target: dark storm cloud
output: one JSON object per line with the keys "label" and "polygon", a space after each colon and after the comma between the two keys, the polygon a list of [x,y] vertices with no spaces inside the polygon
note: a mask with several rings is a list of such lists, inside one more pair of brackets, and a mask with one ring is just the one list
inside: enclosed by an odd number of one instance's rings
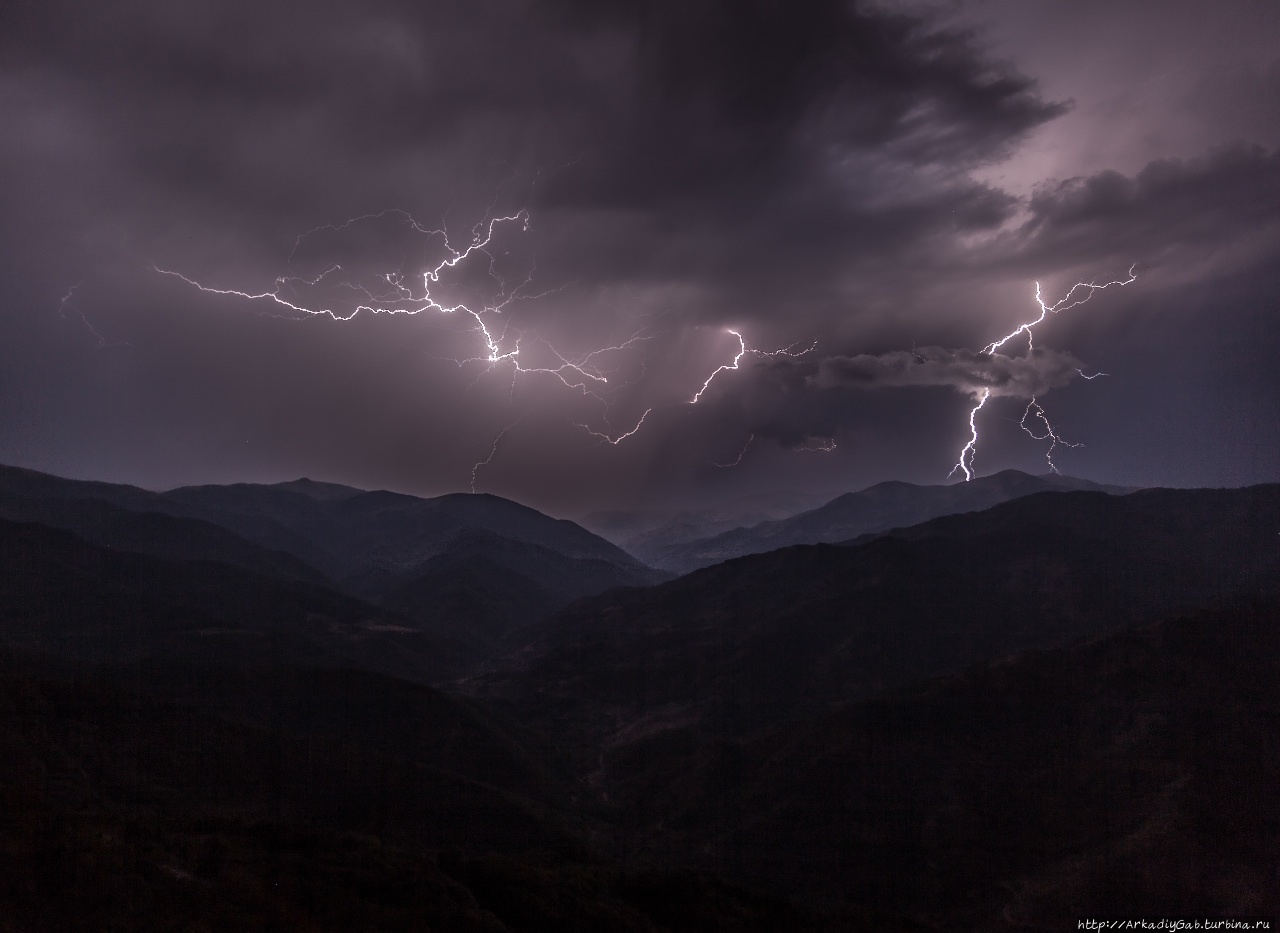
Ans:
{"label": "dark storm cloud", "polygon": [[837,356],[822,360],[810,383],[819,389],[846,386],[869,388],[917,386],[946,386],[971,395],[987,394],[1028,399],[1067,385],[1083,365],[1069,353],[1035,349],[1020,357],[1011,357],[998,353],[985,353],[968,350],[951,350],[938,347],[921,347],[914,350],[875,355]]}
{"label": "dark storm cloud", "polygon": [[[1095,172],[1020,197],[986,174],[1067,109],[1025,74],[985,52],[980,34],[844,0],[655,3],[560,0],[447,3],[376,0],[367,3],[21,0],[0,11],[0,230],[12,247],[0,260],[10,309],[0,323],[1,394],[21,385],[23,402],[0,396],[0,457],[52,468],[118,463],[117,478],[185,481],[198,461],[208,478],[305,473],[424,492],[463,487],[499,431],[514,424],[482,476],[523,499],[626,496],[679,474],[677,463],[722,461],[753,432],[789,448],[857,426],[888,435],[903,424],[933,424],[923,408],[983,389],[1022,397],[1063,385],[1077,362],[1068,353],[991,358],[963,350],[896,351],[909,341],[981,346],[1007,329],[1001,287],[1013,278],[1169,265],[1208,251],[1258,246],[1280,203],[1276,154],[1241,146],[1127,173]],[[596,360],[610,372],[604,401],[547,375],[514,378],[509,365],[453,364],[488,352],[468,317],[282,321],[265,316],[287,308],[203,294],[152,271],[152,263],[227,289],[267,291],[280,275],[317,275],[335,261],[361,289],[389,291],[387,275],[418,276],[444,247],[390,214],[294,245],[300,232],[392,208],[449,228],[455,245],[484,217],[529,207],[529,228],[514,224],[461,286],[497,294],[489,269],[545,298],[514,303],[490,322],[537,367],[640,333],[644,341]],[[822,351],[802,359],[749,357],[693,407],[688,398],[736,350],[724,327],[739,329],[753,348],[820,339]],[[1200,107],[1272,81],[1269,70],[1205,85]],[[650,408],[646,429],[616,448],[576,425],[617,437]],[[864,387],[922,387],[900,403]],[[58,299],[75,283],[75,314],[57,316]],[[332,277],[310,293],[327,302],[343,287]],[[70,346],[128,348],[76,356]],[[1256,100],[1240,113],[1270,113]]]}
{"label": "dark storm cloud", "polygon": [[458,184],[514,177],[509,196],[529,195],[558,239],[546,271],[582,282],[693,281],[711,306],[725,306],[762,287],[759,304],[777,301],[781,282],[808,292],[831,291],[826,281],[853,256],[892,251],[931,230],[984,228],[1008,217],[1009,198],[962,179],[962,169],[1001,156],[1024,134],[1062,110],[1037,98],[1032,80],[985,60],[965,35],[932,31],[920,20],[827,0],[797,5],[719,1],[675,4],[547,3],[313,5],[209,2],[29,5],[15,14],[4,58],[36,83],[57,75],[55,95],[75,113],[79,148],[94,147],[133,177],[132,213],[139,199],[175,198],[250,233],[322,216],[326,202],[339,213],[402,205],[433,186],[446,202]]}
{"label": "dark storm cloud", "polygon": [[870,390],[903,389],[946,389],[974,399],[985,393],[990,397],[1029,400],[1065,386],[1078,377],[1083,363],[1070,353],[1036,348],[1023,356],[926,346],[879,354],[774,356],[757,359],[745,365],[732,390],[713,387],[704,403],[707,409],[685,443],[694,443],[697,433],[717,438],[714,445],[727,450],[747,436],[791,448],[884,421],[910,419],[909,409],[883,403],[885,395]]}
{"label": "dark storm cloud", "polygon": [[984,60],[964,35],[932,32],[921,22],[830,1],[796,5],[708,2],[669,6],[646,4],[572,7],[585,33],[613,36],[635,65],[628,81],[603,99],[572,169],[553,176],[543,192],[547,209],[587,214],[589,221],[567,224],[564,253],[580,258],[565,272],[581,279],[674,279],[699,285],[702,301],[689,311],[705,319],[771,319],[783,305],[792,317],[819,317],[848,302],[841,280],[855,264],[900,253],[928,234],[993,229],[1012,215],[1013,199],[963,178],[963,169],[999,157],[1024,134],[1062,110],[1036,97],[1033,81]]}
{"label": "dark storm cloud", "polygon": [[1232,145],[1193,159],[1165,159],[1151,162],[1132,177],[1111,170],[1042,187],[1030,198],[1027,221],[1010,237],[1000,239],[996,245],[1023,259],[1043,262],[1048,256],[1058,263],[1093,261],[1109,254],[1154,261],[1174,247],[1182,251],[1225,248],[1280,223],[1280,151],[1270,153],[1257,146]]}
{"label": "dark storm cloud", "polygon": [[586,154],[587,168],[565,176],[556,194],[588,201],[593,207],[621,205],[653,209],[653,201],[704,204],[731,194],[735,209],[743,203],[737,196],[777,197],[776,184],[788,189],[797,184],[796,167],[827,175],[844,160],[868,152],[917,165],[944,162],[952,170],[999,155],[1028,130],[1062,111],[1036,97],[1032,80],[984,61],[963,36],[929,31],[920,21],[826,0],[798,5],[705,0],[680,4],[568,4],[585,36],[611,36],[635,64],[625,85],[608,88],[596,113],[602,150]]}

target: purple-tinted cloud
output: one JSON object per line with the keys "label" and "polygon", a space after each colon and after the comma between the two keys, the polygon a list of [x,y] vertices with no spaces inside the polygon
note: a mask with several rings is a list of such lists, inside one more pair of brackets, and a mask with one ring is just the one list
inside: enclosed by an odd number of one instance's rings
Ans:
{"label": "purple-tinted cloud", "polygon": [[913,351],[899,351],[876,355],[837,356],[823,359],[809,383],[818,388],[854,387],[877,388],[916,386],[945,386],[975,396],[985,392],[992,396],[1030,399],[1066,385],[1079,374],[1082,363],[1069,353],[1046,350],[1032,350],[1026,356],[1012,357],[1002,354],[921,346]]}
{"label": "purple-tinted cloud", "polygon": [[[1173,152],[1062,179],[1036,173],[1035,149],[1056,124],[1113,136],[1134,121],[1084,75],[1068,95],[1040,87],[1037,58],[991,52],[984,30],[844,0],[657,3],[569,0],[483,4],[190,0],[167,4],[10,3],[0,32],[0,228],[9,247],[0,258],[0,461],[159,485],[201,479],[311,476],[429,493],[467,487],[472,467],[511,424],[481,486],[557,509],[699,488],[738,473],[703,465],[733,459],[751,433],[761,436],[740,467],[746,476],[775,439],[783,452],[838,433],[847,443],[767,467],[753,482],[808,484],[819,468],[844,485],[895,475],[929,478],[965,395],[1038,396],[1065,387],[1082,361],[1123,371],[1148,360],[1158,321],[1213,305],[1217,321],[1259,321],[1280,222],[1280,158],[1267,135],[1215,138],[1217,149]],[[158,265],[224,290],[259,293],[342,266],[314,287],[293,282],[288,294],[325,306],[421,285],[443,245],[389,215],[296,245],[299,233],[393,207],[465,244],[484,217],[528,208],[529,225],[505,232],[481,263],[439,283],[437,294],[483,303],[528,277],[522,297],[486,318],[506,354],[519,342],[522,367],[547,369],[637,336],[574,385],[500,361],[467,315],[367,316],[344,322],[197,290],[152,270]],[[1155,107],[1165,124],[1239,129],[1272,113],[1275,69],[1197,47],[1187,96]],[[1033,285],[1115,275],[1139,261],[1139,286],[1048,322],[1042,350],[1022,356],[937,348],[985,345],[1035,313]],[[1045,15],[1075,39],[1060,47],[1007,6],[1012,39],[1035,38],[1050,76],[1076,75],[1081,36],[1097,35],[1098,50],[1123,41],[1060,5]],[[738,351],[730,326],[754,349],[820,342],[804,359],[747,357],[693,407],[689,397]],[[1267,398],[1265,376],[1224,353],[1221,371],[1196,398],[1238,378]],[[1277,345],[1277,327],[1255,323],[1246,349],[1264,355]],[[1226,333],[1200,322],[1164,354]],[[575,424],[617,439],[650,410],[643,432],[614,447]],[[1267,438],[1251,475],[1267,475],[1280,444]],[[1193,46],[1198,34],[1183,24],[1160,41]],[[1119,392],[1123,377],[1061,396]],[[57,314],[61,297],[75,284],[75,314]],[[1220,294],[1251,296],[1218,310]],[[1125,24],[1159,14],[1125,10]],[[1004,184],[1004,168],[1032,185]]]}

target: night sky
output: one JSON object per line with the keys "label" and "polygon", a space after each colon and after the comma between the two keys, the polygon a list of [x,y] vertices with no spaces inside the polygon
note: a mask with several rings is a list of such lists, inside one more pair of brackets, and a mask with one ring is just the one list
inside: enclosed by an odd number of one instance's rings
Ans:
{"label": "night sky", "polygon": [[[771,489],[837,493],[886,479],[945,483],[969,435],[970,410],[985,395],[971,467],[977,476],[1010,467],[1045,473],[1047,447],[1019,427],[1033,396],[1063,441],[1052,454],[1062,473],[1129,485],[1233,485],[1280,480],[1280,5],[1273,2],[805,2],[317,2],[8,0],[0,23],[0,461],[66,475],[151,486],[309,478],[430,495],[473,488],[571,517],[596,508],[714,501]],[[1079,282],[1120,282],[1096,293],[993,353],[982,350],[1037,314],[1036,282],[1050,304]]]}

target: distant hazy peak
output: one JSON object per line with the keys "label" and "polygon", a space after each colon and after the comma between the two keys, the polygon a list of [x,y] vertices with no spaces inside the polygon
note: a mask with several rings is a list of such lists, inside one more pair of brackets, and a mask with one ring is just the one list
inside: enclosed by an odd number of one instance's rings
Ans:
{"label": "distant hazy peak", "polygon": [[299,493],[320,501],[331,501],[349,498],[363,494],[365,490],[339,484],[317,481],[304,477],[291,481],[272,484],[272,488]]}

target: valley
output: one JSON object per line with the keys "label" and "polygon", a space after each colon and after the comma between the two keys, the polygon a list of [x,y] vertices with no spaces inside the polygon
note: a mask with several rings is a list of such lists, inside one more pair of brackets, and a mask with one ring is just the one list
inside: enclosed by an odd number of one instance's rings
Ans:
{"label": "valley", "polygon": [[154,492],[0,469],[0,760],[10,802],[0,838],[10,864],[0,900],[21,925],[70,924],[110,913],[123,927],[514,930],[1054,930],[1086,904],[1094,911],[1264,914],[1275,903],[1280,813],[1269,790],[1279,776],[1280,486],[1217,490],[1121,490],[1006,473],[957,487],[875,487],[781,521],[780,545],[673,577],[581,528],[492,496],[408,497],[308,482]]}

